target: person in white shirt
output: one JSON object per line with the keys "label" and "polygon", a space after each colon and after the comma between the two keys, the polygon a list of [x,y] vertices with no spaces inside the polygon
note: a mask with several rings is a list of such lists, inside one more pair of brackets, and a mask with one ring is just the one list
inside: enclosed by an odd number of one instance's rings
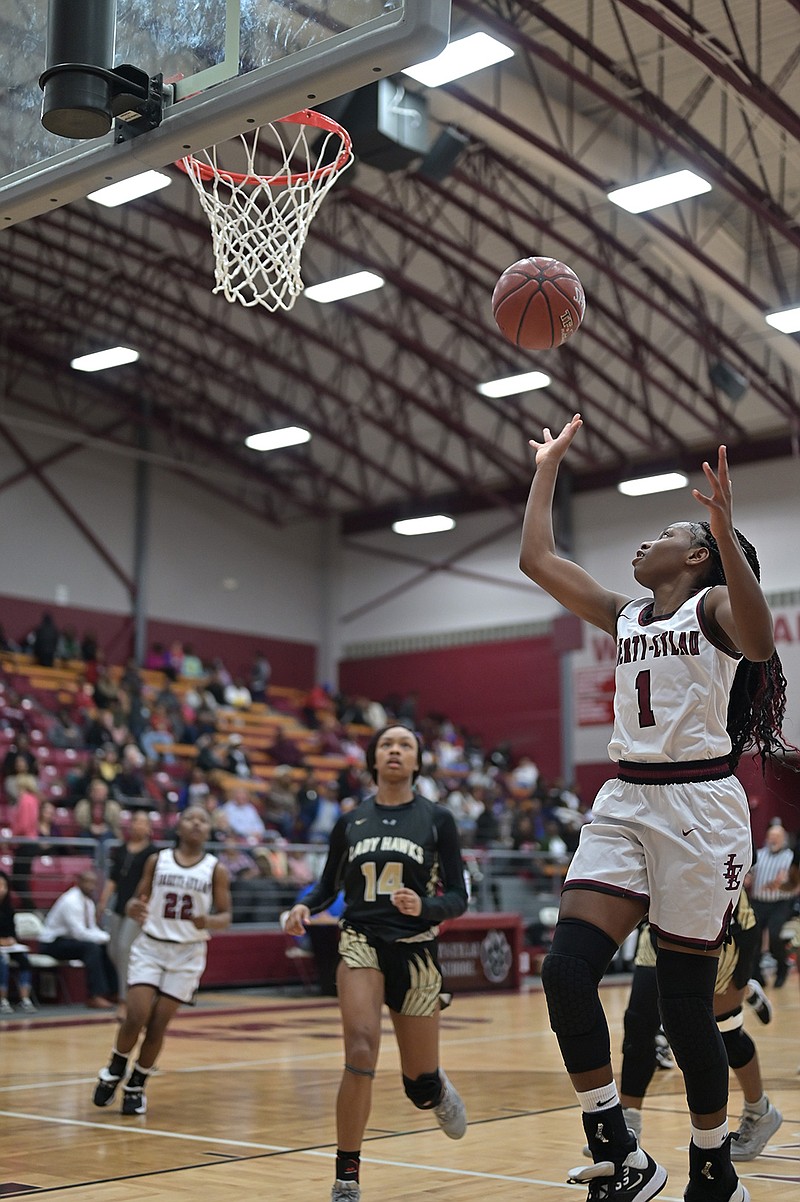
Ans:
{"label": "person in white shirt", "polygon": [[59,960],[80,960],[85,964],[89,997],[86,1006],[96,1009],[113,1009],[113,1003],[109,998],[117,993],[117,980],[116,971],[106,949],[111,936],[97,925],[94,897],[98,882],[97,873],[88,869],[77,875],[75,884],[58,898],[46,916],[39,940],[40,948]]}
{"label": "person in white shirt", "polygon": [[258,809],[251,800],[248,790],[244,788],[235,788],[231,792],[227,801],[220,809],[220,813],[224,815],[227,820],[231,832],[241,838],[258,842],[264,841],[266,828]]}

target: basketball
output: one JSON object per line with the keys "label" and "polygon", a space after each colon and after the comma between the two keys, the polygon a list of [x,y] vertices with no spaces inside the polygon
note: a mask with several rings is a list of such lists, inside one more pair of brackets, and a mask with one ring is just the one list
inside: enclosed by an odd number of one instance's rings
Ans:
{"label": "basketball", "polygon": [[504,271],[497,281],[492,296],[492,311],[500,331],[514,345],[527,350],[546,350],[562,346],[579,328],[585,312],[585,297],[582,285],[576,274],[564,263],[549,257],[530,257],[519,260]]}

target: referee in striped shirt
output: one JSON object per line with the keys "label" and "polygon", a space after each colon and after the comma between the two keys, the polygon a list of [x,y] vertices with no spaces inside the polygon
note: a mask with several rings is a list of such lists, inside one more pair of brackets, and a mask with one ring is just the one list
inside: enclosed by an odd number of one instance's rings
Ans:
{"label": "referee in striped shirt", "polygon": [[[793,857],[793,851],[789,845],[786,831],[780,822],[775,822],[768,828],[765,839],[765,845],[758,851],[749,888],[749,894],[762,936],[764,931],[768,932],[769,950],[777,965],[774,987],[779,988],[784,984],[788,971],[785,942],[781,938],[781,930],[791,916],[793,908],[793,894],[785,892]],[[765,984],[760,965],[755,965],[753,975],[761,984]]]}

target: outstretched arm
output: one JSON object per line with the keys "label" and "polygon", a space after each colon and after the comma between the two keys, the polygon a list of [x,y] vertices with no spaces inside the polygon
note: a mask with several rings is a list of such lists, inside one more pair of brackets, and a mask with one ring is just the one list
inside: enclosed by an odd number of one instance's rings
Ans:
{"label": "outstretched arm", "polygon": [[760,585],[746,558],[734,530],[732,511],[732,490],[725,446],[719,446],[717,473],[705,461],[702,466],[712,493],[708,497],[695,488],[692,495],[709,510],[709,526],[718,546],[728,588],[711,590],[706,609],[708,616],[719,625],[732,645],[740,650],[747,659],[756,662],[769,660],[775,649],[772,616]]}
{"label": "outstretched arm", "polygon": [[531,440],[530,445],[536,449],[536,469],[526,509],[521,540],[520,567],[525,574],[567,609],[613,636],[615,632],[617,614],[628,598],[602,588],[584,569],[556,553],[552,521],[552,508],[559,465],[583,422],[577,413],[555,439],[545,427],[542,442]]}

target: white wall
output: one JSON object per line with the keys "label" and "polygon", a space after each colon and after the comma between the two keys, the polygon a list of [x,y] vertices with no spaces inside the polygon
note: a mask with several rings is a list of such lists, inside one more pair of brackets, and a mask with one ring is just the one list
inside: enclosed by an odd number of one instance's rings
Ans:
{"label": "white wall", "polygon": [[[312,523],[278,531],[161,468],[151,469],[149,532],[149,567],[146,584],[148,614],[155,618],[316,643],[322,638],[319,569],[321,527]],[[58,589],[66,589],[65,603],[100,611],[130,613],[130,600],[124,584],[39,480],[30,477],[0,492],[0,517],[4,569],[0,592],[50,602],[58,601]],[[81,452],[45,470],[46,477],[128,578],[134,573],[135,475],[133,461],[107,452]],[[19,461],[5,448],[0,451],[0,481],[18,471]],[[29,439],[25,447],[36,459],[52,450],[45,439]],[[236,588],[226,588],[223,581],[236,581]]]}

